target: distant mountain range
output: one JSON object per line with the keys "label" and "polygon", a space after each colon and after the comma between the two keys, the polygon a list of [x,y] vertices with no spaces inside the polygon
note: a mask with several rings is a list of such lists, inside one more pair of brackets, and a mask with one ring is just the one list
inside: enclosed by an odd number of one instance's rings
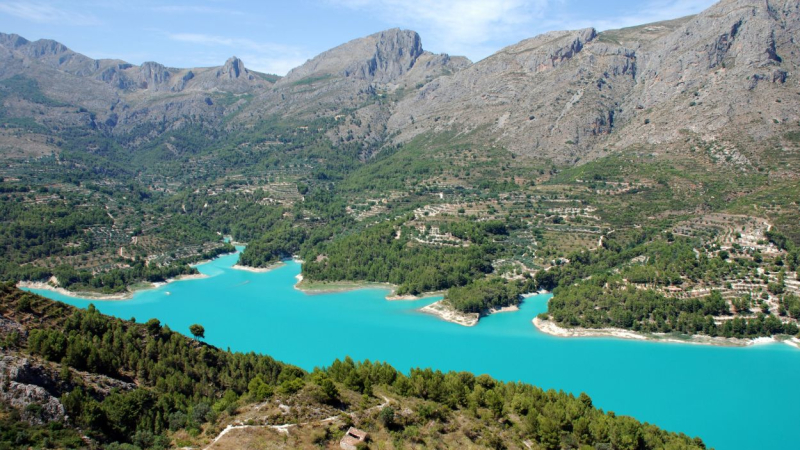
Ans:
{"label": "distant mountain range", "polygon": [[141,124],[157,123],[167,130],[197,122],[209,127],[245,127],[271,117],[304,121],[348,113],[357,117],[330,135],[332,141],[346,135],[380,146],[405,141],[426,133],[452,132],[473,135],[476,142],[499,144],[516,154],[567,165],[579,164],[617,150],[641,147],[686,151],[686,135],[730,146],[738,164],[748,167],[759,165],[761,142],[800,120],[800,85],[797,74],[800,61],[800,3],[790,0],[723,0],[700,15],[624,29],[599,32],[592,28],[548,33],[509,46],[479,62],[424,51],[417,32],[394,29],[357,39],[320,54],[282,77],[254,72],[235,56],[216,68],[173,69],[151,61],[138,66],[118,60],[93,60],[51,40],[29,41],[17,35],[0,34],[0,81],[34,79],[43,94],[54,101],[44,105],[3,83],[0,92],[4,117],[31,118],[48,129],[87,125],[110,135],[123,136]]}

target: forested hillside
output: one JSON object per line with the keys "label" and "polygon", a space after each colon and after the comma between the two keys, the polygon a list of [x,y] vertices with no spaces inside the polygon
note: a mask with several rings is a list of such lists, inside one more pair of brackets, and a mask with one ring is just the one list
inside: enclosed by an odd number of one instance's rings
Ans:
{"label": "forested hillside", "polygon": [[[597,409],[587,394],[576,396],[562,392],[546,391],[526,384],[499,382],[485,375],[415,369],[406,374],[379,362],[334,361],[330,366],[309,373],[262,355],[225,352],[162,326],[156,318],[137,323],[103,316],[95,309],[81,310],[15,289],[6,283],[0,290],[0,362],[2,366],[0,394],[5,401],[0,414],[0,445],[4,448],[88,448],[149,449],[207,445],[226,425],[246,417],[250,424],[278,425],[319,420],[320,426],[293,433],[296,445],[327,445],[337,442],[351,424],[373,433],[375,440],[390,443],[396,448],[411,445],[475,446],[481,448],[523,448],[532,446],[547,449],[605,446],[617,449],[705,449],[700,438],[693,439]],[[267,413],[270,404],[291,405],[292,415]],[[320,414],[336,419],[322,422]],[[264,410],[256,422],[254,411]]]}

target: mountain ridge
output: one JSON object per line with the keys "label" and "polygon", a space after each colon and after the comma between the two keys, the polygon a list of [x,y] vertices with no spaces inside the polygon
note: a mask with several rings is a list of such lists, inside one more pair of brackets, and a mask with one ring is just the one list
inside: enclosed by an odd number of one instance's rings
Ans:
{"label": "mountain ridge", "polygon": [[[0,69],[0,79],[16,74],[34,76],[48,95],[92,110],[102,123],[114,123],[109,132],[123,135],[137,126],[157,120],[179,127],[200,121],[217,127],[224,122],[237,126],[249,126],[274,115],[300,120],[341,115],[343,110],[352,110],[361,126],[344,125],[328,136],[332,142],[349,135],[380,147],[409,141],[420,134],[449,132],[476,133],[477,142],[497,143],[517,154],[569,166],[604,156],[606,149],[622,150],[637,145],[679,145],[683,129],[709,140],[722,139],[746,125],[748,140],[758,142],[776,133],[776,125],[795,122],[800,115],[796,102],[765,101],[769,97],[785,97],[799,85],[796,74],[800,50],[792,37],[800,30],[799,6],[789,1],[724,0],[698,15],[623,29],[598,32],[593,28],[545,33],[513,44],[474,64],[465,58],[426,52],[417,32],[395,28],[353,40],[323,52],[282,77],[272,79],[249,70],[235,57],[215,68],[172,69],[151,61],[138,66],[115,60],[92,60],[53,40],[29,41],[18,35],[0,33],[0,46],[5,49],[6,69]],[[217,106],[209,94],[253,95],[252,99]],[[757,149],[740,139],[731,145],[744,145],[749,159],[758,160]],[[752,108],[760,110],[762,123],[752,123]],[[86,93],[70,97],[67,92]]]}

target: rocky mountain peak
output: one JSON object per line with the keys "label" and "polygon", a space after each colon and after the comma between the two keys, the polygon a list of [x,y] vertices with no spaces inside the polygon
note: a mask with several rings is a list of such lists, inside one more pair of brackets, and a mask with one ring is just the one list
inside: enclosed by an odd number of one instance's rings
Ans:
{"label": "rocky mountain peak", "polygon": [[139,72],[136,77],[136,81],[139,87],[143,89],[150,89],[158,87],[160,85],[168,83],[171,77],[171,73],[166,67],[159,63],[153,62],[144,62],[139,68]]}
{"label": "rocky mountain peak", "polygon": [[419,35],[414,31],[395,28],[354,40],[327,51],[310,60],[301,66],[292,70],[281,82],[286,83],[294,82],[310,76],[333,76],[351,78],[380,83],[387,83],[395,80],[409,71],[424,52]]}
{"label": "rocky mountain peak", "polygon": [[0,45],[10,49],[16,49],[29,43],[28,40],[16,34],[10,34],[0,33]]}
{"label": "rocky mountain peak", "polygon": [[28,44],[26,50],[28,56],[36,58],[59,55],[70,51],[66,46],[56,41],[48,39],[42,39]]}
{"label": "rocky mountain peak", "polygon": [[241,60],[235,56],[233,56],[227,60],[225,64],[216,73],[217,78],[237,79],[241,77],[248,79],[252,79],[252,76],[246,68]]}

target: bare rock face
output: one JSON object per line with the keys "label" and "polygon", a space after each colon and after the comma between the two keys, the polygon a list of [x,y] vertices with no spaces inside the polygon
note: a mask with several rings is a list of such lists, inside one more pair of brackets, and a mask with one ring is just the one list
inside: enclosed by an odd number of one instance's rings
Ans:
{"label": "bare rock face", "polygon": [[145,62],[140,66],[137,74],[135,80],[139,88],[144,89],[157,89],[162,85],[169,83],[172,74],[161,64],[153,62]]}
{"label": "bare rock face", "polygon": [[42,424],[52,421],[64,421],[66,414],[64,407],[55,396],[55,392],[48,391],[44,386],[55,388],[53,381],[42,367],[34,364],[29,359],[12,356],[0,356],[0,398],[2,402],[18,409],[26,421],[33,424]]}
{"label": "bare rock face", "polygon": [[[591,46],[598,36],[594,28],[568,32],[553,32],[507,47],[495,54],[448,77],[441,77],[424,86],[417,94],[399,103],[388,124],[390,133],[397,132],[402,142],[429,131],[446,131],[454,128],[460,132],[469,132],[488,125],[493,136],[517,152],[544,155],[549,151],[556,151],[568,158],[577,151],[573,148],[564,150],[564,146],[589,145],[583,138],[588,135],[602,134],[613,127],[617,93],[633,83],[635,59],[631,51],[618,47],[611,48],[606,44]],[[611,81],[605,80],[608,98],[601,98],[597,88],[588,89],[604,72]],[[616,90],[609,89],[609,84],[619,85]],[[586,67],[590,65],[594,68],[591,74]]]}
{"label": "bare rock face", "polygon": [[796,70],[800,62],[800,4],[793,1],[724,0],[690,20],[683,26],[658,41],[658,47],[644,55],[636,88],[629,96],[622,119],[633,124],[620,133],[616,146],[623,147],[638,143],[660,144],[680,139],[680,130],[689,130],[711,141],[728,132],[746,135],[758,141],[771,134],[775,124],[797,121],[800,116],[799,104],[791,99],[800,85]]}
{"label": "bare rock face", "polygon": [[217,70],[216,74],[217,78],[237,79],[241,77],[251,80],[254,78],[245,67],[243,62],[238,58],[234,56],[227,60],[225,64],[221,68]]}
{"label": "bare rock face", "polygon": [[12,49],[16,49],[25,45],[29,43],[28,40],[16,34],[10,34],[0,33],[0,44],[4,47]]}
{"label": "bare rock face", "polygon": [[293,83],[308,77],[317,77],[332,76],[353,78],[372,82],[387,83],[396,80],[410,70],[423,52],[420,38],[417,33],[409,30],[392,29],[352,41],[327,51],[291,71],[279,84]]}
{"label": "bare rock face", "polygon": [[[499,143],[514,152],[570,165],[603,155],[607,148],[621,149],[640,144],[661,144],[679,141],[685,129],[712,140],[728,133],[746,134],[757,141],[771,135],[775,124],[796,122],[800,117],[800,109],[794,100],[798,87],[797,67],[800,63],[800,3],[788,0],[724,0],[697,16],[597,34],[593,29],[549,33],[517,43],[449,77],[440,77],[397,105],[388,123],[389,134],[395,133],[401,142],[423,133],[453,130],[462,133],[479,132],[477,139]],[[754,110],[762,115],[754,122]]]}
{"label": "bare rock face", "polygon": [[[19,410],[26,421],[33,424],[42,424],[51,421],[63,421],[66,417],[66,411],[58,398],[71,391],[79,384],[87,387],[89,393],[99,400],[110,394],[114,390],[128,391],[136,389],[136,384],[101,375],[71,370],[71,380],[63,380],[60,375],[60,366],[40,361],[32,357],[26,357],[9,353],[0,353],[0,401]],[[6,323],[1,331],[13,325]]]}
{"label": "bare rock face", "polygon": [[[418,33],[394,28],[349,42],[318,55],[277,81],[246,69],[242,61],[234,57],[218,68],[170,69],[156,63],[134,65],[115,60],[92,60],[50,40],[31,42],[19,36],[0,34],[0,80],[19,75],[35,79],[46,96],[81,108],[52,107],[38,120],[54,127],[86,124],[120,136],[140,125],[159,121],[168,131],[194,121],[209,125],[247,126],[278,115],[296,121],[339,117],[329,136],[334,143],[345,137],[369,144],[372,152],[385,143],[404,142],[426,133],[455,132],[475,137],[476,142],[498,144],[516,153],[562,164],[578,164],[632,146],[680,143],[687,131],[710,141],[734,134],[756,143],[778,133],[780,125],[800,121],[798,66],[800,62],[800,4],[795,0],[724,0],[696,16],[599,33],[592,28],[546,33],[505,48],[475,64],[464,58],[425,52]],[[16,102],[6,109],[22,117],[41,106]],[[353,120],[341,120],[345,109]]]}
{"label": "bare rock face", "polygon": [[344,109],[356,109],[354,121],[337,121],[339,127],[328,136],[334,143],[341,138],[356,139],[366,145],[378,145],[385,140],[385,123],[392,114],[395,100],[381,101],[387,97],[401,97],[440,77],[451,75],[469,66],[471,62],[467,58],[424,52],[418,33],[408,30],[392,29],[349,42],[321,54],[295,69],[276,83],[273,89],[262,93],[240,116],[252,120],[271,115],[278,115],[303,120],[322,116],[335,117]]}
{"label": "bare rock face", "polygon": [[[155,121],[168,123],[167,130],[185,126],[187,118],[200,118],[208,124],[219,123],[225,115],[242,107],[236,103],[218,107],[209,94],[240,94],[266,87],[272,84],[247,70],[242,61],[234,57],[219,67],[187,69],[169,68],[155,62],[146,62],[139,66],[116,60],[95,60],[74,52],[60,43],[49,40],[30,42],[19,36],[0,33],[0,79],[20,76],[35,80],[43,93],[53,99],[91,112],[86,114],[87,126],[115,134],[124,134],[137,126]],[[37,119],[49,127],[74,126],[83,119],[75,116],[74,108],[51,108],[48,114]]]}
{"label": "bare rock face", "polygon": [[16,333],[20,338],[27,338],[27,331],[22,325],[15,321],[6,318],[0,315],[0,336],[6,336],[12,333]]}

